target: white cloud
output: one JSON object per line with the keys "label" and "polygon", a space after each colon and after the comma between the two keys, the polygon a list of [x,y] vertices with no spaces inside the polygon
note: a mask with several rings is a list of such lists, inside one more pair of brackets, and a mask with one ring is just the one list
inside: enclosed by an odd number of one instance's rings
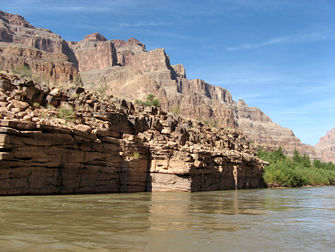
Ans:
{"label": "white cloud", "polygon": [[27,10],[31,12],[61,12],[67,13],[65,12],[90,13],[95,13],[104,12],[119,13],[128,8],[133,8],[140,3],[135,0],[115,0],[111,1],[99,0],[94,1],[82,0],[74,0],[70,1],[66,0],[51,1],[37,0],[2,0],[3,4],[10,8],[14,8],[23,12],[23,13]]}
{"label": "white cloud", "polygon": [[111,11],[111,8],[105,7],[100,7],[94,6],[96,7],[90,6],[70,6],[68,7],[52,7],[52,10],[60,11],[65,12],[106,12]]}
{"label": "white cloud", "polygon": [[175,24],[171,22],[140,22],[138,23],[119,23],[118,25],[122,27],[132,27],[149,26],[165,26]]}
{"label": "white cloud", "polygon": [[335,39],[335,36],[329,31],[324,30],[326,31],[317,32],[313,32],[305,34],[301,34],[294,36],[285,36],[276,38],[260,43],[253,44],[249,43],[234,47],[227,47],[226,50],[229,51],[248,49],[254,49],[258,48],[275,44],[297,43],[313,41],[318,41],[322,40]]}

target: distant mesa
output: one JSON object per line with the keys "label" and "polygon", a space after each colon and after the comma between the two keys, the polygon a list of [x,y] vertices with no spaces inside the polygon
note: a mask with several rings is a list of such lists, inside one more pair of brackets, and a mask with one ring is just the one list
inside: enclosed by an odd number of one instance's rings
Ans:
{"label": "distant mesa", "polygon": [[90,34],[86,36],[85,35],[84,41],[88,40],[95,41],[107,41],[107,39],[102,35],[96,32],[97,33]]}
{"label": "distant mesa", "polygon": [[119,39],[114,39],[110,41],[115,45],[116,48],[133,47],[133,50],[135,45],[135,47],[137,46],[143,50],[144,51],[146,51],[146,49],[145,45],[138,40],[134,38],[130,38],[126,41]]}

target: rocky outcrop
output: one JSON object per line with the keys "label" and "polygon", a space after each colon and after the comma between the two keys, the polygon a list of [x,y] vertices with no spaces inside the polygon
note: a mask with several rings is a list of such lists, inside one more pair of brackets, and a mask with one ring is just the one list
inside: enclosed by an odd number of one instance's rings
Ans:
{"label": "rocky outcrop", "polygon": [[317,156],[317,157],[325,162],[331,162],[335,163],[335,128],[331,129],[333,130],[327,132],[327,134],[323,137],[321,137],[318,143],[314,146],[316,150]]}
{"label": "rocky outcrop", "polygon": [[78,71],[88,71],[94,69],[104,69],[116,65],[117,61],[116,60],[116,50],[113,43],[111,41],[107,41],[105,37],[98,33],[94,33],[86,36],[83,41],[77,42],[73,42],[69,43],[70,47],[73,51],[78,62]]}
{"label": "rocky outcrop", "polygon": [[132,61],[133,63],[133,56],[141,53],[146,52],[146,49],[144,44],[143,44],[139,41],[133,38],[131,38],[126,41],[117,39],[111,40],[111,43],[113,43],[116,49],[117,53],[117,61],[118,65],[123,66],[131,64]]}
{"label": "rocky outcrop", "polygon": [[242,99],[238,104],[233,100],[229,91],[222,88],[213,86],[200,79],[191,80],[187,79],[184,67],[180,64],[174,66],[170,64],[169,56],[165,53],[164,49],[156,49],[152,51],[146,52],[144,46],[137,41],[136,43],[124,42],[117,40],[116,42],[117,57],[118,65],[104,69],[88,71],[80,71],[84,85],[88,87],[90,83],[107,83],[108,87],[108,93],[131,100],[139,99],[144,100],[148,94],[152,93],[158,98],[164,110],[169,111],[178,108],[182,116],[200,120],[206,121],[212,124],[228,128],[238,128],[245,132],[249,140],[255,144],[269,148],[278,148],[280,145],[288,156],[292,156],[296,148],[300,153],[309,155],[312,160],[317,156],[312,146],[303,144],[294,134],[290,129],[284,128],[275,123],[259,109],[247,106]]}
{"label": "rocky outcrop", "polygon": [[313,147],[309,145],[301,143],[301,142],[294,134],[290,129],[282,127],[275,123],[258,108],[253,107],[249,107],[243,100],[239,100],[238,105],[238,125],[253,143],[262,147],[279,149],[280,145],[283,149],[285,154],[292,158],[294,150],[298,150],[300,153],[304,153],[310,157],[313,161],[316,157],[316,153]]}
{"label": "rocky outcrop", "polygon": [[[234,130],[212,128],[200,122],[173,116],[153,107],[145,107],[111,97],[103,99],[95,94],[78,87],[66,90],[55,89],[51,90],[28,81],[1,75],[0,82],[0,98],[1,102],[0,119],[0,195],[44,194],[94,193],[111,192],[167,191],[198,191],[263,187],[262,170],[265,163],[256,156],[256,150],[246,141],[245,136]],[[61,115],[65,105],[73,113],[71,119]]]}
{"label": "rocky outcrop", "polygon": [[121,59],[119,57],[121,51],[117,48],[118,61],[121,65],[100,70],[80,71],[84,86],[88,87],[93,86],[92,83],[107,83],[109,92],[118,97],[122,97],[131,100],[140,99],[144,101],[149,93],[154,94],[159,100],[164,110],[169,111],[174,108],[179,107],[181,115],[196,119],[211,120],[221,126],[232,128],[237,128],[236,115],[236,104],[233,100],[229,91],[219,87],[215,87],[202,80],[197,79],[193,80],[186,79],[185,70],[182,65],[171,66],[168,57],[163,49],[157,49],[146,53],[138,44],[136,53],[126,54],[124,50]]}

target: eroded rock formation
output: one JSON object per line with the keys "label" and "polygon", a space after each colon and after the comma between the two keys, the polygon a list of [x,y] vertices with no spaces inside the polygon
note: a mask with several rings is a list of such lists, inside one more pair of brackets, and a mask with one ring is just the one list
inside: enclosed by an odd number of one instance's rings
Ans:
{"label": "eroded rock formation", "polygon": [[308,154],[312,161],[317,157],[314,149],[311,145],[304,144],[298,139],[290,129],[282,127],[275,123],[258,108],[253,107],[249,107],[243,100],[239,100],[238,105],[238,125],[253,143],[262,147],[268,148],[271,147],[277,149],[281,146],[284,150],[284,153],[291,157],[293,156],[295,149],[302,153]]}
{"label": "eroded rock formation", "polygon": [[124,99],[132,101],[136,99],[145,100],[148,94],[154,94],[161,104],[163,110],[168,111],[177,109],[182,116],[199,120],[208,121],[213,125],[223,127],[243,130],[247,135],[248,139],[256,144],[265,145],[276,148],[281,146],[290,157],[296,148],[301,154],[308,154],[313,159],[316,155],[313,147],[302,144],[300,140],[294,136],[293,132],[274,123],[260,109],[248,107],[242,100],[237,106],[229,91],[223,88],[213,86],[200,79],[187,80],[185,68],[180,64],[171,66],[169,57],[162,48],[147,51],[145,45],[133,38],[126,40],[108,40],[100,34],[96,33],[88,35],[81,42],[67,42],[58,35],[46,29],[35,28],[20,16],[7,13],[0,11],[0,68],[9,70],[26,64],[35,72],[40,73],[52,80],[63,82],[79,79],[78,70],[83,84],[86,89],[92,89]]}
{"label": "eroded rock formation", "polygon": [[325,162],[331,162],[335,163],[335,128],[331,129],[333,130],[328,131],[326,135],[325,136],[320,138],[319,142],[313,147],[315,147],[318,158],[324,161]]}
{"label": "eroded rock formation", "polygon": [[86,36],[83,41],[77,42],[73,42],[69,43],[71,48],[75,55],[76,59],[78,63],[78,71],[88,71],[94,69],[104,69],[116,65],[116,51],[114,45],[111,41],[106,41],[108,40],[99,33],[95,33]]}
{"label": "eroded rock formation", "polygon": [[67,42],[58,35],[53,33],[49,30],[40,28],[36,28],[29,24],[23,17],[0,11],[0,68],[10,70],[22,67],[24,65],[28,66],[34,73],[39,73],[39,75],[49,79],[51,81],[63,82],[74,81],[75,77],[79,79],[79,74],[76,68],[77,61],[73,54],[73,52],[69,47]]}
{"label": "eroded rock formation", "polygon": [[[16,77],[0,76],[0,195],[93,193],[114,192],[163,191],[198,191],[264,187],[262,179],[262,169],[265,163],[257,157],[255,148],[250,146],[244,135],[235,130],[219,129],[211,127],[200,122],[174,116],[154,107],[146,107],[112,97],[103,98],[80,87],[74,87],[67,90],[51,89]],[[70,121],[64,115],[62,118],[60,106],[74,112]]]}

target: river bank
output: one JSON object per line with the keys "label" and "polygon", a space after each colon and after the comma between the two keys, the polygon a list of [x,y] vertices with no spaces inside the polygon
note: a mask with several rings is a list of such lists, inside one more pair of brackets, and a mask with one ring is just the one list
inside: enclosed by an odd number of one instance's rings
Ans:
{"label": "river bank", "polygon": [[17,77],[0,75],[0,90],[1,103],[0,112],[0,195],[64,194],[162,191],[201,191],[252,188],[265,187],[262,176],[263,167],[266,163],[257,156],[257,149],[251,145],[242,133],[233,129],[215,128],[200,121],[187,119],[167,113],[156,107],[133,103],[110,96],[103,97],[79,87],[72,87],[68,89],[50,88]]}

